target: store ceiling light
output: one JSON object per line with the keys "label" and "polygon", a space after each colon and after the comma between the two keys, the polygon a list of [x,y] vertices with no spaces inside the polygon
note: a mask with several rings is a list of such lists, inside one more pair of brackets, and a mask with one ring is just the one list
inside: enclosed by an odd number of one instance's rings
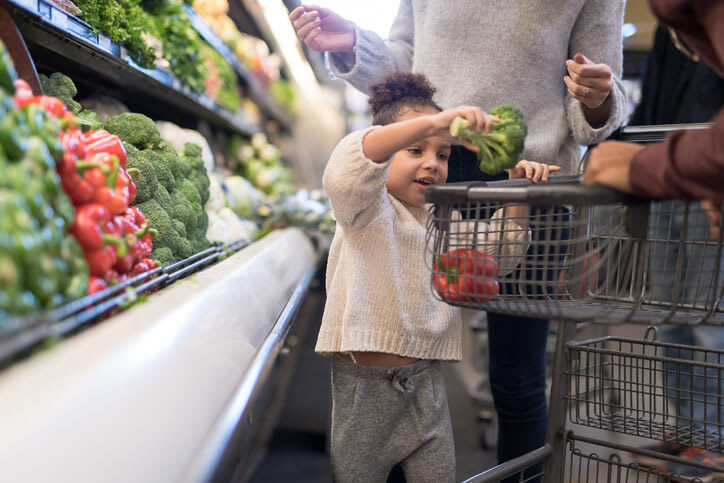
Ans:
{"label": "store ceiling light", "polygon": [[637,28],[635,24],[631,23],[624,23],[622,27],[622,34],[623,38],[628,38],[632,36],[637,33]]}

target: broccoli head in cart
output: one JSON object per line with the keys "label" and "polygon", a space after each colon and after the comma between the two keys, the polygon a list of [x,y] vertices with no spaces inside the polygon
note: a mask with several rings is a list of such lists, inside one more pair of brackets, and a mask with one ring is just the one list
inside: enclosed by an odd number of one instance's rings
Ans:
{"label": "broccoli head in cart", "polygon": [[162,142],[158,130],[153,120],[143,114],[137,113],[124,113],[108,119],[104,126],[104,130],[116,135],[123,141],[131,144],[140,150],[157,148]]}
{"label": "broccoli head in cart", "polygon": [[450,134],[462,140],[468,141],[481,149],[477,154],[480,164],[480,170],[489,175],[497,174],[516,165],[523,150],[525,138],[527,134],[527,127],[521,111],[515,106],[510,104],[505,104],[489,110],[489,114],[499,117],[500,121],[493,124],[490,132],[476,132],[469,127],[469,122],[463,118],[455,118],[450,125]]}

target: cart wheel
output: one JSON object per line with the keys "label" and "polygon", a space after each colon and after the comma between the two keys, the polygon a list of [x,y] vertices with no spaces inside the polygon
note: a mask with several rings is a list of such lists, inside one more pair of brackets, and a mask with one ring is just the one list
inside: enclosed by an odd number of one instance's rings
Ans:
{"label": "cart wheel", "polygon": [[478,441],[482,449],[495,449],[497,445],[497,415],[494,410],[482,410],[477,419],[477,427]]}

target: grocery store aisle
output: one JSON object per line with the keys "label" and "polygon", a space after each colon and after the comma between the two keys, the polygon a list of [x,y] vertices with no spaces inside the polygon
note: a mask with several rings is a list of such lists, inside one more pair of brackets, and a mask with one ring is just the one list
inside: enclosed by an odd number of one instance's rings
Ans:
{"label": "grocery store aisle", "polygon": [[[268,452],[252,478],[251,483],[286,483],[290,481],[302,483],[326,483],[332,481],[326,443],[330,398],[329,361],[313,352],[317,327],[310,324],[309,327],[296,327],[299,349],[297,364],[279,419],[270,441]],[[477,437],[476,411],[468,394],[453,367],[449,364],[445,369],[448,395],[456,444],[457,468],[456,480],[461,481],[495,464],[495,450],[484,450],[478,445]],[[390,481],[404,481],[401,477],[395,476]]]}

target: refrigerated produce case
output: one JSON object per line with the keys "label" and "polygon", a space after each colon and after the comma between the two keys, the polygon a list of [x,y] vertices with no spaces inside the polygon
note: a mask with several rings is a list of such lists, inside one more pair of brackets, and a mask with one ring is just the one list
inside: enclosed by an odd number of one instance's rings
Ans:
{"label": "refrigerated produce case", "polygon": [[[263,448],[265,427],[274,423],[273,399],[284,393],[292,372],[287,337],[299,311],[317,311],[320,305],[307,303],[306,292],[316,284],[329,239],[312,229],[277,228],[253,243],[246,240],[216,245],[179,262],[156,269],[50,311],[0,321],[0,403],[3,432],[0,436],[0,481],[238,481],[248,478]],[[62,71],[72,76],[82,94],[109,94],[134,111],[215,136],[213,148],[225,148],[223,141],[233,136],[293,134],[296,121],[190,6],[183,7],[197,33],[232,67],[248,103],[233,113],[203,93],[196,93],[164,68],[143,68],[132,61],[125,48],[74,15],[45,0],[0,0],[0,34],[18,71],[38,95],[42,93],[37,74]],[[322,315],[306,312],[308,321]],[[256,116],[245,110],[252,102]]]}
{"label": "refrigerated produce case", "polygon": [[256,423],[266,408],[254,404],[273,382],[272,370],[293,320],[314,275],[322,252],[302,231],[292,228],[275,232],[222,261],[151,296],[146,301],[66,341],[51,350],[17,363],[0,374],[0,466],[4,481],[201,481],[230,479],[251,452]]}

